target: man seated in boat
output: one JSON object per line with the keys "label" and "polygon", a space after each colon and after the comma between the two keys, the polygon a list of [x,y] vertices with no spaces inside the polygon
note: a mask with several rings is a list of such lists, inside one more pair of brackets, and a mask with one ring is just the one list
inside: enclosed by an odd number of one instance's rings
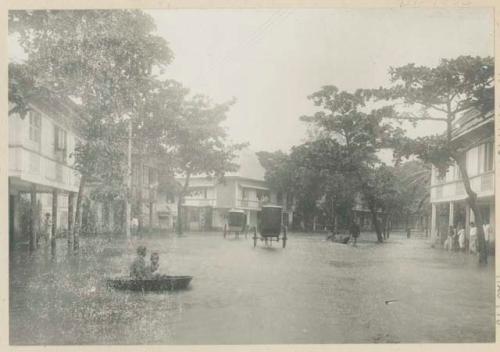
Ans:
{"label": "man seated in boat", "polygon": [[150,264],[147,268],[147,273],[149,278],[157,278],[160,276],[159,271],[159,253],[157,252],[153,252],[150,257]]}
{"label": "man seated in boat", "polygon": [[148,274],[145,261],[146,254],[146,250],[147,250],[145,246],[139,246],[137,249],[137,256],[134,260],[130,268],[130,276],[133,278],[138,279],[142,279],[147,278]]}

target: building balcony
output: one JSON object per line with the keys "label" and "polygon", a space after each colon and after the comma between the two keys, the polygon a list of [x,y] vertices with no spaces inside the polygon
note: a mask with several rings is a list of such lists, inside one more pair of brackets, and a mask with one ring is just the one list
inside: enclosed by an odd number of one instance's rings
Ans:
{"label": "building balcony", "polygon": [[184,207],[185,206],[198,207],[203,207],[210,206],[214,207],[216,204],[216,200],[212,198],[185,198],[183,202]]}
{"label": "building balcony", "polygon": [[21,184],[35,184],[40,191],[48,191],[54,188],[65,191],[78,192],[80,177],[75,169],[64,163],[35,151],[33,151],[21,145],[9,146],[9,176],[16,180]]}
{"label": "building balcony", "polygon": [[[465,200],[467,196],[462,180],[455,180],[438,184],[431,185],[431,203],[436,203],[443,202]],[[494,196],[494,171],[489,171],[481,174],[469,177],[470,181],[471,187],[478,196],[478,198]]]}
{"label": "building balcony", "polygon": [[237,199],[237,207],[240,208],[255,210],[260,210],[262,206],[262,201],[258,200],[243,199],[239,199],[238,201]]}

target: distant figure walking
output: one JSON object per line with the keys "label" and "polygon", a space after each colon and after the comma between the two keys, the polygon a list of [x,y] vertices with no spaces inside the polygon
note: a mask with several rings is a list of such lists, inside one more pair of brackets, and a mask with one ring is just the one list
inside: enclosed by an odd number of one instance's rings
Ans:
{"label": "distant figure walking", "polygon": [[131,265],[130,270],[130,275],[132,278],[139,279],[143,279],[147,277],[148,275],[145,261],[146,253],[147,250],[145,246],[139,246],[137,249],[137,256]]}
{"label": "distant figure walking", "polygon": [[469,239],[470,237],[469,249],[470,253],[477,253],[477,230],[476,226],[474,222],[471,222],[470,225],[470,234]]}
{"label": "distant figure walking", "polygon": [[353,246],[356,246],[357,240],[360,234],[360,229],[359,225],[355,222],[354,221],[351,225],[350,230],[350,234],[353,239]]}
{"label": "distant figure walking", "polygon": [[465,230],[463,226],[464,225],[461,225],[458,232],[458,240],[459,250],[463,252],[464,251],[465,251],[466,238],[465,234]]}
{"label": "distant figure walking", "polygon": [[411,228],[408,226],[406,229],[407,238],[410,238],[411,236]]}
{"label": "distant figure walking", "polygon": [[448,236],[445,242],[444,246],[446,250],[451,251],[453,248],[453,243],[455,235],[455,231],[453,227],[454,226],[449,226],[448,232]]}

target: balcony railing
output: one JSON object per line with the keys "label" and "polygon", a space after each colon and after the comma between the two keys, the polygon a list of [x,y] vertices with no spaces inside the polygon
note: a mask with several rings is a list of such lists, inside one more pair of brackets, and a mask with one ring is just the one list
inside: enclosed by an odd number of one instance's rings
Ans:
{"label": "balcony railing", "polygon": [[216,200],[212,198],[185,198],[183,202],[183,205],[188,206],[194,206],[198,207],[209,206],[215,206],[216,202]]}
{"label": "balcony railing", "polygon": [[[467,197],[462,180],[456,180],[442,184],[431,185],[431,201],[433,202],[459,200],[464,199]],[[490,196],[494,195],[494,171],[489,171],[481,174],[472,176],[469,178],[472,190],[477,193],[479,197],[486,196]]]}
{"label": "balcony railing", "polygon": [[25,148],[21,145],[17,146],[9,146],[9,176],[16,176],[27,181],[71,191],[77,191],[80,177],[73,168],[68,165],[34,151]]}
{"label": "balcony railing", "polygon": [[262,201],[257,200],[243,199],[239,199],[237,202],[237,207],[243,208],[256,209],[260,209],[263,203],[262,202]]}

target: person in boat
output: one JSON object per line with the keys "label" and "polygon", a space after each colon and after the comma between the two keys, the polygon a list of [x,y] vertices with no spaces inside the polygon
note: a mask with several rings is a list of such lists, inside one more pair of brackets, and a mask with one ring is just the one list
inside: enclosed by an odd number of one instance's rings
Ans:
{"label": "person in boat", "polygon": [[146,253],[147,250],[145,246],[139,246],[137,249],[137,256],[134,260],[130,268],[130,276],[137,279],[143,279],[147,277],[148,275],[145,261]]}
{"label": "person in boat", "polygon": [[150,265],[147,267],[148,275],[150,278],[154,278],[159,276],[159,253],[157,252],[153,252],[150,257]]}

